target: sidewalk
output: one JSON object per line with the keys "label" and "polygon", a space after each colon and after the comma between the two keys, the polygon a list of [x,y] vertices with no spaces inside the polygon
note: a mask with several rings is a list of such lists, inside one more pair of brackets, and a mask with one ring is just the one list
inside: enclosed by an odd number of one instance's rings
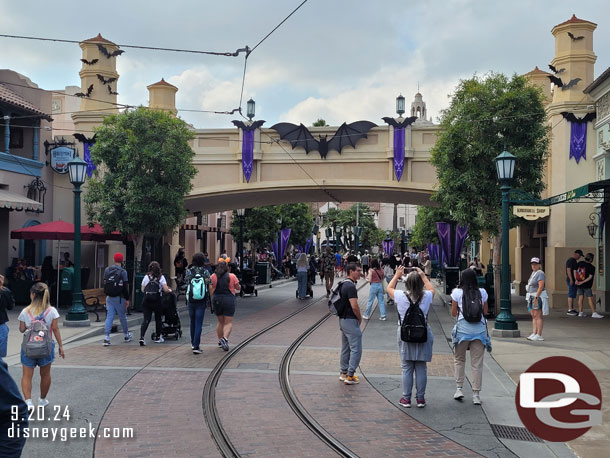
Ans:
{"label": "sidewalk", "polygon": [[[595,374],[600,384],[605,402],[602,401],[603,424],[593,428],[583,436],[566,444],[576,455],[588,458],[607,457],[610,446],[610,409],[607,401],[610,397],[610,317],[599,319],[590,319],[590,310],[585,310],[589,317],[582,318],[565,315],[566,310],[551,310],[550,315],[544,317],[543,342],[532,342],[525,339],[532,331],[531,319],[527,311],[524,296],[511,295],[512,312],[516,319],[521,333],[520,338],[492,338],[493,352],[485,357],[484,386],[482,393],[484,400],[483,407],[491,423],[522,426],[516,412],[514,396],[520,374],[535,362],[550,356],[564,356],[573,358],[587,365]],[[436,293],[444,302],[443,307],[436,309],[439,320],[443,325],[444,333],[449,336],[454,321],[450,314],[450,297],[442,293],[439,286]],[[494,321],[489,320],[489,329],[493,329]]]}
{"label": "sidewalk", "polygon": [[[63,343],[66,344],[96,336],[102,336],[104,333],[105,312],[98,310],[100,321],[96,323],[94,314],[90,314],[91,326],[87,327],[66,327],[63,323],[64,318],[68,311],[65,307],[58,309],[60,314],[59,325]],[[20,360],[19,359],[23,334],[19,332],[19,324],[18,317],[24,307],[22,306],[17,306],[12,310],[8,311],[9,323],[8,321],[9,332],[6,361]],[[132,332],[140,325],[143,319],[141,312],[137,312],[132,310],[131,315],[127,315],[128,327]],[[256,286],[257,290],[262,290],[272,288],[288,282],[296,281],[295,278],[274,281],[269,284],[259,285]],[[183,295],[177,306],[179,313],[187,309]],[[115,329],[118,324],[118,332],[123,332],[117,316],[114,321]]]}

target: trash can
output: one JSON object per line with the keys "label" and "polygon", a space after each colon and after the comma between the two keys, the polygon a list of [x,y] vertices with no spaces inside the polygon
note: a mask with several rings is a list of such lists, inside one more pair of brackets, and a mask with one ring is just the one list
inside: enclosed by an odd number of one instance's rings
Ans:
{"label": "trash can", "polygon": [[431,263],[431,269],[432,267],[431,273],[431,277],[432,279],[436,279],[438,277],[440,270],[440,265],[439,261],[435,260],[432,260]]}
{"label": "trash can", "polygon": [[142,304],[144,296],[144,293],[142,293],[141,288],[142,281],[146,273],[135,273],[135,281],[134,286],[135,290],[134,305],[134,310],[141,313],[143,309]]}
{"label": "trash can", "polygon": [[445,267],[445,294],[451,294],[452,290],[458,286],[459,282],[459,271],[460,273],[459,267]]}
{"label": "trash can", "polygon": [[257,284],[267,284],[271,282],[271,270],[269,262],[257,262],[256,265],[257,280]]}

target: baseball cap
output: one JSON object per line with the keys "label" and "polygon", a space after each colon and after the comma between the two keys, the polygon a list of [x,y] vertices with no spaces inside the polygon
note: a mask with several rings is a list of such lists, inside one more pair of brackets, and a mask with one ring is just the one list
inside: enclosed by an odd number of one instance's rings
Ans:
{"label": "baseball cap", "polygon": [[118,262],[119,263],[123,262],[123,257],[122,253],[116,253],[114,256],[114,262]]}
{"label": "baseball cap", "polygon": [[582,250],[578,249],[573,252],[580,255],[580,256],[584,256],[584,254]]}
{"label": "baseball cap", "polygon": [[540,264],[540,259],[538,257],[535,257],[531,258],[530,264],[531,263]]}

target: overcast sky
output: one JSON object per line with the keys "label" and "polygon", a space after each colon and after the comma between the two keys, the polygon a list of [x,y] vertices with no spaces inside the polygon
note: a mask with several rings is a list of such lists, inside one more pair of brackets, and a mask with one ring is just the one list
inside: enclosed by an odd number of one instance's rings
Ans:
{"label": "overcast sky", "polygon": [[[380,117],[395,114],[395,97],[402,92],[410,106],[418,84],[434,121],[460,79],[493,71],[523,74],[538,66],[545,71],[555,52],[551,27],[570,18],[573,14],[599,24],[593,36],[596,55],[595,77],[610,66],[610,34],[610,5],[607,0],[563,1],[431,0],[424,2],[386,0],[382,2],[358,0],[310,0],[249,56],[245,83],[244,102],[253,96],[257,105],[257,118],[267,120],[266,126],[282,121],[310,124],[320,117],[333,125],[365,118],[381,124]],[[145,1],[131,0],[29,2],[13,0],[0,0],[0,33],[81,40],[100,34],[115,43],[212,51],[231,52],[246,45],[253,47],[298,5],[302,0]],[[163,78],[177,86],[177,109],[230,110],[239,106],[244,57],[222,57],[128,49],[117,60],[119,102],[132,105],[149,104],[146,86]],[[70,85],[80,86],[81,51],[79,45],[0,38],[0,67],[20,72],[44,89],[60,89]],[[180,112],[181,117],[198,128],[231,126],[233,116]]]}

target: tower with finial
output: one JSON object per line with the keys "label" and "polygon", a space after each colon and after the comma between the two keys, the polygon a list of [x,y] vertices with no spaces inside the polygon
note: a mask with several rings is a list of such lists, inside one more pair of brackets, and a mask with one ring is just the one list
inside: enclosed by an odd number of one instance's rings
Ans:
{"label": "tower with finial", "polygon": [[418,83],[418,91],[415,96],[414,100],[411,105],[411,116],[417,116],[419,121],[427,121],[426,103],[423,101],[423,97],[419,90],[419,81]]}
{"label": "tower with finial", "polygon": [[177,113],[175,100],[178,89],[177,87],[167,82],[163,78],[156,83],[147,86],[149,93],[149,107],[153,109],[164,110],[169,112],[175,116]]}

